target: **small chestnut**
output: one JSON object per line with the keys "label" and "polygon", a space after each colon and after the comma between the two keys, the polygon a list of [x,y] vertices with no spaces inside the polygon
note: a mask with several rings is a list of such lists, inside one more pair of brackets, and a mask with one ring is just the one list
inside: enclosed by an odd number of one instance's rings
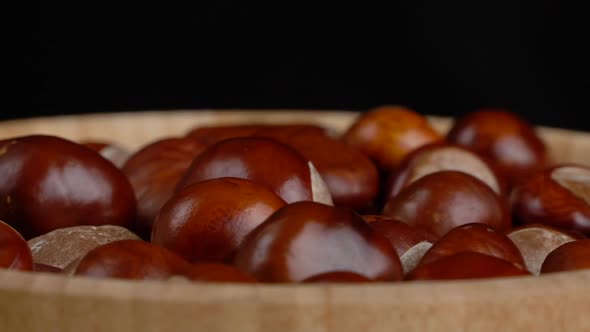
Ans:
{"label": "small chestnut", "polygon": [[171,198],[162,208],[153,226],[152,243],[165,247],[180,255],[191,262],[222,262],[230,260],[237,248],[248,234],[272,214],[286,204],[278,195],[263,186],[247,180],[235,178],[219,178],[201,182],[187,187]]}
{"label": "small chestnut", "polygon": [[527,271],[508,261],[496,257],[470,251],[457,253],[453,255],[443,257],[428,264],[420,265],[413,270],[407,277],[407,280],[442,280],[465,279],[489,278],[531,275]]}
{"label": "small chestnut", "polygon": [[566,243],[551,252],[544,261],[541,268],[541,273],[547,273],[585,269],[590,269],[590,239],[584,239]]}
{"label": "small chestnut", "polygon": [[332,272],[327,272],[312,276],[302,281],[304,283],[358,283],[371,282],[372,280],[360,274],[352,272],[346,271],[334,271]]}
{"label": "small chestnut", "polygon": [[243,178],[262,185],[273,191],[288,203],[309,200],[332,205],[332,199],[325,183],[313,165],[292,148],[273,139],[254,137],[242,137],[222,141],[207,148],[195,159],[177,186],[178,191],[192,184],[211,179],[226,177]]}
{"label": "small chestnut", "polygon": [[81,144],[99,153],[101,156],[110,161],[119,168],[121,168],[130,156],[130,152],[122,147],[116,144],[99,141],[82,141]]}
{"label": "small chestnut", "polygon": [[63,269],[78,258],[82,257],[91,250],[99,246],[112,242],[122,240],[137,240],[139,237],[125,228],[117,226],[105,225],[103,226],[77,226],[58,229],[29,240],[28,244],[31,249],[35,263],[48,265]]}
{"label": "small chestnut", "polygon": [[252,275],[257,279],[264,282],[298,282],[318,274],[334,271],[348,271],[357,273],[374,280],[401,280],[403,273],[401,263],[395,251],[387,239],[373,230],[360,216],[350,209],[336,208],[314,202],[306,201],[288,205],[277,211],[247,237],[238,250],[235,259],[235,265],[241,270]]}
{"label": "small chestnut", "polygon": [[12,227],[0,220],[0,269],[4,268],[20,270],[33,270],[33,260],[31,252],[24,238]]}
{"label": "small chestnut", "polygon": [[529,225],[516,228],[507,235],[517,246],[523,257],[528,271],[535,275],[539,275],[543,261],[545,260],[548,254],[558,247],[566,243],[571,242],[577,239],[572,235],[554,228],[543,225]]}
{"label": "small chestnut", "polygon": [[202,263],[192,265],[184,274],[184,276],[193,281],[222,282],[245,283],[254,283],[258,280],[230,265],[215,263]]}
{"label": "small chestnut", "polygon": [[75,269],[75,275],[102,278],[145,279],[152,279],[165,280],[175,275],[182,275],[190,268],[190,264],[183,259],[167,249],[139,240],[122,240],[113,242],[94,248],[82,258]]}
{"label": "small chestnut", "polygon": [[490,227],[484,224],[465,224],[457,227],[453,229],[435,243],[425,254],[419,264],[424,265],[454,254],[467,251],[474,252],[496,257],[510,262],[521,269],[525,269],[525,262],[517,246],[504,234],[496,231]]}
{"label": "small chestnut", "polygon": [[393,198],[386,203],[382,214],[388,216],[429,232],[438,239],[457,226],[472,223],[481,223],[486,224],[497,231],[503,232],[511,229],[511,220],[507,202],[497,195],[485,184],[476,178],[465,173],[454,171],[442,171],[427,175],[415,181]]}
{"label": "small chestnut", "polygon": [[375,161],[382,170],[391,170],[396,167],[407,154],[421,146],[444,139],[435,129],[431,127],[425,117],[407,108],[400,106],[382,106],[361,115],[352,125],[343,136],[345,142],[355,147]]}
{"label": "small chestnut", "polygon": [[514,213],[520,222],[527,224],[532,223],[539,223],[557,227],[575,230],[590,235],[590,167],[575,165],[560,165],[537,172],[514,188],[511,199]]}
{"label": "small chestnut", "polygon": [[137,223],[134,230],[144,239],[149,239],[154,221],[161,208],[174,193],[178,183],[192,162],[204,149],[205,145],[193,139],[187,138],[165,138],[149,144],[133,154],[121,169],[129,179],[137,198]]}
{"label": "small chestnut", "polygon": [[82,225],[117,225],[129,228],[134,222],[136,214],[136,202],[132,187],[124,174],[111,163],[95,152],[78,144],[57,137],[40,135],[22,137],[0,141],[0,177],[6,180],[0,182],[0,217],[20,232],[27,239],[44,234],[56,229]]}
{"label": "small chestnut", "polygon": [[546,161],[546,148],[543,141],[537,135],[533,127],[515,114],[502,109],[484,109],[468,114],[456,120],[454,125],[449,132],[447,136],[448,141],[463,146],[491,159],[495,164],[500,172],[508,179],[510,184],[516,183],[536,169],[542,168]]}
{"label": "small chestnut", "polygon": [[396,170],[391,176],[388,191],[388,199],[394,197],[408,185],[429,174],[441,171],[461,171],[477,178],[486,184],[497,194],[502,195],[505,193],[504,183],[499,175],[489,162],[475,153],[460,146],[446,143],[434,143],[422,147],[412,152],[404,159]]}

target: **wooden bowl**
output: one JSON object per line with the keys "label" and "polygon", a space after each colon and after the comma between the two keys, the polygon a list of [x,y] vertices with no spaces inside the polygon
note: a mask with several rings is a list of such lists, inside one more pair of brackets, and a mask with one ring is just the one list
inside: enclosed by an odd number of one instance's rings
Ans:
{"label": "wooden bowl", "polygon": [[[118,280],[102,280],[46,274],[0,270],[0,331],[123,331],[295,331],[463,331],[590,331],[590,271],[559,273],[544,276],[462,281],[325,285],[251,285],[169,282],[138,282]],[[279,112],[235,111],[218,112],[206,111],[193,112],[187,111],[83,115],[30,119],[0,122],[0,139],[34,133],[53,134],[74,140],[87,139],[111,139],[132,150],[159,137],[184,134],[195,125],[253,122],[311,122],[339,130],[346,129],[358,114],[350,112],[283,111]],[[590,164],[590,134],[550,128],[539,128],[539,133],[547,143],[554,160]],[[448,119],[431,117],[432,123],[443,133],[452,122]]]}

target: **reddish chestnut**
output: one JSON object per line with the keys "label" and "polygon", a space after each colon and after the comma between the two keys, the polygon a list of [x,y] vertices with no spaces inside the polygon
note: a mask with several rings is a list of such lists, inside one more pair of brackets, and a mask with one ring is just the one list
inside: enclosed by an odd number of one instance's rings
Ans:
{"label": "reddish chestnut", "polygon": [[546,148],[542,140],[537,136],[533,127],[515,114],[503,110],[491,109],[484,109],[467,115],[457,120],[446,138],[451,142],[464,146],[494,161],[499,170],[507,177],[512,184],[517,182],[534,170],[543,167],[546,160]]}
{"label": "reddish chestnut", "polygon": [[384,207],[383,214],[427,231],[438,238],[443,236],[452,229],[458,226],[471,223],[481,223],[486,224],[498,231],[504,232],[511,228],[511,222],[508,204],[503,200],[481,181],[465,173],[453,171],[441,171],[424,176],[410,185],[395,197],[389,200]]}
{"label": "reddish chestnut", "polygon": [[257,282],[255,278],[239,270],[232,266],[223,264],[213,263],[203,263],[192,265],[184,275],[189,279],[195,281],[223,282],[244,283],[253,283]]}
{"label": "reddish chestnut", "polygon": [[390,242],[400,257],[412,247],[422,242],[436,242],[436,237],[421,229],[418,229],[410,225],[386,216],[378,215],[364,215],[363,218],[369,225],[379,233],[385,236]]}
{"label": "reddish chestnut", "polygon": [[557,248],[548,255],[544,261],[541,269],[541,273],[547,273],[585,269],[590,269],[590,239],[584,239],[566,243]]}
{"label": "reddish chestnut", "polygon": [[527,269],[535,275],[539,275],[542,264],[548,254],[558,247],[566,243],[577,240],[574,236],[550,227],[542,225],[528,225],[523,227],[517,228],[510,232],[508,236],[515,244],[523,256]]}
{"label": "reddish chestnut", "polygon": [[371,282],[371,279],[357,273],[345,271],[335,271],[333,272],[328,272],[312,276],[304,280],[303,279],[303,283],[356,283]]}
{"label": "reddish chestnut", "polygon": [[247,235],[273,213],[286,204],[281,198],[265,187],[244,179],[232,178],[219,178],[198,183],[188,187],[177,194],[164,205],[154,224],[152,236],[152,242],[167,248],[175,252],[191,262],[219,262],[226,261],[232,257],[236,249]]}
{"label": "reddish chestnut", "polygon": [[211,146],[204,151],[195,159],[176,188],[180,190],[192,184],[206,180],[224,177],[243,178],[265,186],[276,193],[288,203],[309,200],[332,205],[332,200],[326,185],[312,163],[303,158],[297,151],[290,147],[271,139],[252,137],[244,137],[225,140]]}
{"label": "reddish chestnut", "polygon": [[428,264],[445,257],[462,252],[475,252],[503,259],[512,263],[520,269],[525,269],[525,262],[518,248],[505,234],[497,232],[490,227],[484,224],[467,224],[455,228],[450,231],[433,245],[425,254],[420,262],[420,265]]}
{"label": "reddish chestnut", "polygon": [[103,278],[144,279],[155,279],[164,280],[176,275],[183,275],[189,268],[190,264],[172,252],[164,248],[139,240],[123,240],[114,242],[95,248],[83,257],[77,266],[75,271],[75,275]]}
{"label": "reddish chestnut", "polygon": [[540,223],[552,226],[576,230],[586,234],[590,234],[590,168],[576,165],[563,165],[546,169],[531,176],[515,188],[512,195],[513,210],[520,222],[527,223]]}
{"label": "reddish chestnut", "polygon": [[401,280],[403,272],[399,258],[387,239],[373,230],[359,215],[348,209],[336,208],[308,201],[289,204],[275,213],[249,235],[237,252],[235,263],[239,269],[254,276],[258,280],[268,282],[299,282],[317,274],[333,271],[348,271],[358,273],[374,280]]}
{"label": "reddish chestnut", "polygon": [[519,276],[530,275],[527,271],[508,261],[496,257],[474,252],[462,252],[456,254],[444,257],[428,264],[421,265],[415,268],[407,277],[408,280],[440,280],[463,279],[492,278],[499,277]]}
{"label": "reddish chestnut", "polygon": [[27,136],[0,142],[0,176],[7,181],[0,181],[0,217],[18,230],[27,239],[61,228],[82,225],[103,225],[108,224],[129,227],[135,222],[136,202],[132,187],[124,174],[111,163],[93,151],[78,144],[60,138],[49,136]]}
{"label": "reddish chestnut", "polygon": [[442,140],[441,135],[430,126],[426,118],[407,108],[399,106],[383,106],[362,114],[347,131],[344,136],[345,142],[357,148],[375,161],[381,169],[388,170],[394,169],[408,153],[423,145]]}
{"label": "reddish chestnut", "polygon": [[416,150],[411,153],[405,158],[397,169],[392,175],[388,192],[388,198],[393,198],[401,191],[410,184],[426,175],[441,171],[461,171],[477,178],[486,184],[496,193],[500,195],[505,193],[504,183],[495,170],[486,160],[471,151],[459,146],[445,143],[435,143],[427,145]]}
{"label": "reddish chestnut", "polygon": [[121,168],[130,156],[130,152],[122,147],[116,144],[99,141],[87,141],[80,143],[85,146],[97,152],[106,159],[110,161],[119,168]]}
{"label": "reddish chestnut", "polygon": [[276,139],[282,142],[294,135],[305,134],[309,134],[313,135],[318,134],[322,135],[328,133],[325,129],[318,126],[307,124],[300,124],[294,123],[292,124],[239,124],[223,126],[207,126],[195,128],[188,133],[187,136],[200,142],[208,146],[230,138],[247,137],[264,137]]}
{"label": "reddish chestnut", "polygon": [[154,220],[165,202],[172,197],[178,183],[194,159],[204,150],[205,146],[194,139],[186,138],[167,138],[152,143],[144,147],[131,156],[122,169],[129,179],[134,189],[138,202],[138,222],[135,231],[144,238],[149,238]]}
{"label": "reddish chestnut", "polygon": [[24,238],[13,228],[0,220],[0,269],[4,268],[20,270],[33,270],[33,261],[31,252]]}

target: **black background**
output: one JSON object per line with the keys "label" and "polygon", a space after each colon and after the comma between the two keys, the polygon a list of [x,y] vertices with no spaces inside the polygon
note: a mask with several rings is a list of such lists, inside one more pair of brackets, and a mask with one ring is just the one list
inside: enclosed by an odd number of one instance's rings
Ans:
{"label": "black background", "polygon": [[588,45],[582,1],[577,5],[563,1],[537,1],[531,4],[520,1],[493,2],[475,1],[394,1],[382,6],[355,3],[330,6],[278,3],[258,4],[251,1],[194,1],[189,5],[172,1],[155,3],[144,1],[81,1],[73,3],[42,0],[40,4],[38,85],[30,89],[30,100],[37,100],[36,105],[19,107],[1,112],[4,118],[57,114],[154,109],[220,108],[300,108],[362,110],[382,104],[404,104],[424,113],[456,116],[480,107],[508,107],[534,123],[588,130],[590,126],[578,117],[587,111],[585,77],[581,70],[588,60],[581,50]]}

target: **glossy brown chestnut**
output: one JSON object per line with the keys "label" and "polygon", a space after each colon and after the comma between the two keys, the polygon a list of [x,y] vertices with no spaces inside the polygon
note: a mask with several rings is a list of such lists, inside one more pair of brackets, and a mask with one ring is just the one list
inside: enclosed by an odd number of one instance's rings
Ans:
{"label": "glossy brown chestnut", "polygon": [[0,217],[19,231],[27,239],[61,228],[82,225],[103,225],[108,224],[129,227],[133,224],[136,214],[136,202],[132,187],[125,175],[112,164],[95,152],[78,144],[60,138],[49,136],[26,136],[0,142],[0,177],[8,180],[0,181]]}
{"label": "glossy brown chestnut", "polygon": [[137,197],[138,221],[135,231],[144,239],[150,238],[153,223],[162,206],[174,194],[177,184],[189,167],[192,162],[204,149],[205,145],[193,139],[187,138],[168,138],[159,140],[144,147],[132,155],[125,164],[122,169],[129,179]]}
{"label": "glossy brown chestnut", "polygon": [[97,152],[106,159],[112,162],[116,167],[121,168],[129,157],[131,155],[129,151],[118,145],[113,143],[109,143],[101,141],[82,141],[81,144]]}
{"label": "glossy brown chestnut", "polygon": [[561,165],[538,172],[531,176],[515,188],[512,195],[513,212],[521,223],[540,223],[552,226],[576,230],[590,235],[590,168],[577,165]]}
{"label": "glossy brown chestnut", "polygon": [[103,226],[77,226],[58,229],[29,240],[28,244],[32,251],[34,262],[48,265],[63,269],[77,259],[82,257],[91,250],[99,246],[112,242],[122,240],[138,240],[139,237],[125,228],[117,226],[105,225]]}
{"label": "glossy brown chestnut", "polygon": [[4,268],[20,270],[33,270],[33,261],[31,252],[24,238],[13,228],[0,220],[0,269]]}
{"label": "glossy brown chestnut", "polygon": [[485,109],[468,114],[457,120],[447,136],[448,141],[463,146],[491,159],[496,165],[502,174],[513,184],[525,177],[532,171],[543,167],[546,161],[546,148],[542,140],[537,136],[533,127],[515,114],[504,110],[496,109]]}
{"label": "glossy brown chestnut", "polygon": [[390,178],[387,199],[395,197],[396,195],[410,184],[426,175],[441,171],[461,171],[477,178],[486,184],[497,194],[502,195],[506,192],[505,184],[497,172],[490,163],[475,153],[460,146],[446,143],[434,143],[422,147],[412,152],[403,160],[398,168],[392,174]]}
{"label": "glossy brown chestnut", "polygon": [[426,118],[407,108],[400,106],[383,106],[362,114],[345,133],[343,138],[345,142],[357,148],[376,162],[382,170],[393,170],[407,154],[423,145],[442,140],[441,135],[430,126]]}
{"label": "glossy brown chestnut", "polygon": [[183,275],[190,268],[190,264],[172,252],[164,248],[139,240],[123,240],[114,242],[95,248],[83,257],[77,266],[75,272],[76,275],[100,278],[143,279],[153,279],[164,280],[176,275]]}
{"label": "glossy brown chestnut", "polygon": [[239,124],[223,126],[203,126],[195,128],[188,133],[187,136],[200,142],[208,146],[230,138],[247,137],[263,137],[276,139],[284,143],[292,136],[302,134],[309,134],[313,135],[318,134],[322,135],[327,133],[326,129],[321,127],[309,124],[300,124],[294,123],[292,124]]}
{"label": "glossy brown chestnut", "polygon": [[231,259],[237,248],[241,243],[246,235],[263,222],[273,213],[286,204],[280,197],[263,186],[247,180],[235,178],[219,178],[198,183],[190,186],[178,193],[164,205],[154,224],[152,236],[152,243],[168,248],[191,262],[222,262]]}
{"label": "glossy brown chestnut", "polygon": [[458,226],[471,223],[485,223],[497,231],[504,232],[511,228],[511,220],[507,202],[503,200],[486,185],[476,178],[465,173],[454,171],[442,171],[424,176],[410,185],[393,198],[388,201],[384,207],[383,214],[424,230],[439,238],[443,236],[452,229]]}
{"label": "glossy brown chestnut", "polygon": [[401,280],[403,272],[399,258],[387,239],[373,230],[362,218],[350,209],[335,208],[321,204],[307,201],[290,204],[277,211],[248,236],[236,254],[235,265],[241,270],[252,275],[258,280],[266,282],[299,282],[317,274],[334,271],[348,271],[358,273],[374,280]]}
{"label": "glossy brown chestnut", "polygon": [[466,224],[455,228],[450,231],[433,245],[426,253],[420,262],[420,265],[428,264],[445,257],[462,252],[475,252],[503,259],[511,263],[521,269],[525,269],[525,262],[518,248],[504,233],[497,232],[490,227],[484,224]]}
{"label": "glossy brown chestnut", "polygon": [[361,282],[359,283],[367,282],[371,282],[372,280],[364,276],[357,273],[345,271],[335,271],[333,272],[328,272],[312,276],[304,280],[303,279],[303,283],[354,283]]}
{"label": "glossy brown chestnut", "polygon": [[187,271],[184,276],[191,280],[196,281],[221,282],[246,283],[254,283],[258,281],[255,278],[241,271],[230,265],[214,263],[193,264]]}
{"label": "glossy brown chestnut", "polygon": [[566,243],[557,248],[548,255],[543,263],[541,270],[541,273],[548,273],[566,271],[586,269],[590,269],[590,239],[584,239]]}
{"label": "glossy brown chestnut", "polygon": [[527,271],[508,261],[496,257],[474,252],[462,252],[453,255],[447,256],[433,262],[416,267],[407,277],[408,280],[441,280],[490,278],[529,275]]}
{"label": "glossy brown chestnut", "polygon": [[241,137],[222,141],[209,147],[195,159],[177,186],[178,191],[192,184],[211,179],[227,177],[243,178],[262,185],[273,191],[288,203],[310,200],[332,205],[332,200],[326,185],[312,163],[303,158],[297,151],[286,145],[272,139],[253,137]]}
{"label": "glossy brown chestnut", "polygon": [[34,263],[34,269],[32,269],[36,272],[56,273],[59,273],[57,274],[63,273],[63,269],[53,266],[45,264],[39,263]]}
{"label": "glossy brown chestnut", "polygon": [[574,241],[577,239],[572,235],[551,227],[543,225],[528,225],[522,227],[516,228],[507,235],[517,246],[523,257],[528,271],[535,275],[539,275],[543,261],[545,260],[548,254],[563,244]]}

